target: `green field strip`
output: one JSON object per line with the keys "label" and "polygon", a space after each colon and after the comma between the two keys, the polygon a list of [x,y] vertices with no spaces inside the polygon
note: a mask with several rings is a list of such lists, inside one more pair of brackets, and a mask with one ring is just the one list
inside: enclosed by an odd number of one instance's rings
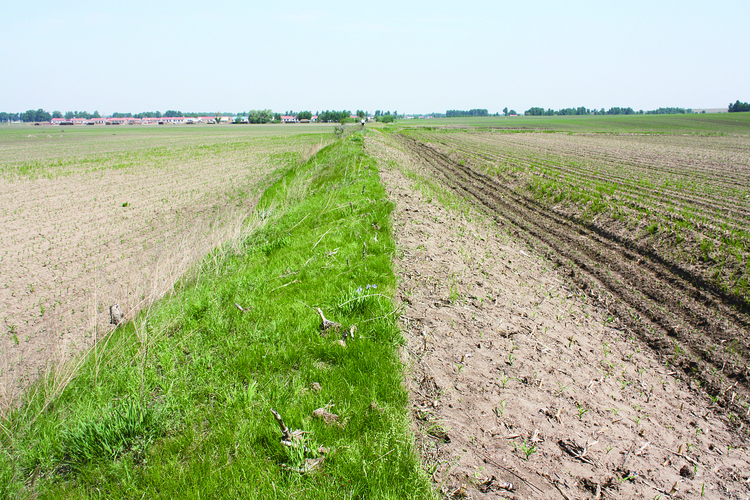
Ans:
{"label": "green field strip", "polygon": [[[0,497],[12,498],[434,498],[434,491],[414,449],[399,351],[403,341],[391,297],[395,288],[390,213],[393,207],[380,184],[375,161],[364,154],[361,131],[337,141],[303,163],[292,162],[264,194],[241,237],[218,248],[179,282],[173,293],[103,339],[71,373],[64,366],[32,387],[16,410],[6,412],[0,422]],[[277,410],[290,430],[302,431],[289,447],[281,443],[282,432],[270,409]],[[321,335],[318,307],[342,328]],[[334,415],[329,422],[314,415],[319,410]]]}

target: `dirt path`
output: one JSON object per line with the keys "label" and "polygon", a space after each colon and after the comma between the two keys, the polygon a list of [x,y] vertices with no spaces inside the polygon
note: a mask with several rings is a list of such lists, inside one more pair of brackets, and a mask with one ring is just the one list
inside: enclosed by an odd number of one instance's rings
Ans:
{"label": "dirt path", "polygon": [[[646,344],[632,326],[611,313],[612,304],[581,290],[581,283],[564,266],[530,248],[523,236],[528,228],[509,219],[513,212],[498,205],[503,201],[494,186],[482,188],[465,182],[447,160],[386,137],[368,137],[368,152],[381,161],[383,182],[396,206],[394,217],[398,248],[397,271],[400,282],[398,297],[404,304],[404,330],[407,335],[406,362],[411,371],[410,384],[415,424],[424,460],[440,490],[449,498],[681,498],[750,498],[750,454],[743,432],[726,420],[726,411],[692,389],[681,370],[665,365],[660,354]],[[444,167],[443,182],[453,182],[457,192],[478,193],[472,204],[491,197],[503,225],[472,208],[447,209],[437,201],[446,187],[430,189],[430,179],[439,179]],[[581,259],[590,258],[584,246],[574,244]],[[539,229],[560,230],[554,223]]]}

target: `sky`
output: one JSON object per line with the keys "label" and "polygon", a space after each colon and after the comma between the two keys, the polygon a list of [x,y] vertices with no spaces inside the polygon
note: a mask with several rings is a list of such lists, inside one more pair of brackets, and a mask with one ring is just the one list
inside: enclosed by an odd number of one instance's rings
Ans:
{"label": "sky", "polygon": [[724,108],[736,100],[750,101],[750,29],[750,2],[721,0],[538,1],[416,0],[314,0],[246,1],[140,0],[29,0],[4,3],[0,11],[0,111],[21,112],[31,109],[109,113],[178,110],[185,112],[235,112],[266,108],[274,111],[375,110],[422,113],[479,108],[499,113],[505,107],[521,112],[533,106],[557,109],[568,107],[607,108],[617,106],[648,110],[660,107]]}

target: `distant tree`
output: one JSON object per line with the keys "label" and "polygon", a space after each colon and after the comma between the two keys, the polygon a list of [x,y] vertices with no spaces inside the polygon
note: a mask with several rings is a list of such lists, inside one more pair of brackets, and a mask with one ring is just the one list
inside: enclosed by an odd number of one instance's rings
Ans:
{"label": "distant tree", "polygon": [[39,110],[33,111],[33,115],[28,115],[33,118],[28,121],[42,122],[51,120],[51,114],[40,108]]}
{"label": "distant tree", "polygon": [[518,115],[518,113],[514,110],[512,109],[509,111],[509,115]]}
{"label": "distant tree", "polygon": [[508,108],[506,106],[502,111],[504,116],[508,116],[509,112]]}
{"label": "distant tree", "polygon": [[542,116],[544,113],[544,109],[540,107],[532,107],[525,111],[524,114],[526,116]]}
{"label": "distant tree", "polygon": [[337,111],[326,110],[318,114],[318,121],[323,123],[328,122],[335,122],[344,123],[351,120],[350,119],[351,112],[347,110]]}
{"label": "distant tree", "polygon": [[182,117],[183,115],[182,111],[168,110],[162,115],[165,117]]}
{"label": "distant tree", "polygon": [[312,112],[308,111],[302,111],[297,114],[297,119],[300,120],[310,120],[312,117]]}
{"label": "distant tree", "polygon": [[615,107],[613,107],[608,110],[607,110],[606,114],[611,115],[630,115],[635,114],[635,112],[631,107],[625,108]]}
{"label": "distant tree", "polygon": [[273,118],[273,113],[269,108],[264,110],[252,110],[248,112],[248,122],[252,124],[261,124],[270,122]]}
{"label": "distant tree", "polygon": [[9,114],[6,112],[0,112],[0,123],[9,121]]}
{"label": "distant tree", "polygon": [[[452,109],[446,111],[446,117],[450,118],[455,117],[460,117],[481,116],[487,116],[487,110],[458,110]],[[480,112],[484,111],[484,113]]]}
{"label": "distant tree", "polygon": [[91,117],[92,118],[101,118],[101,116],[98,111],[99,110],[95,110]]}
{"label": "distant tree", "polygon": [[276,122],[281,122],[282,118],[280,113],[274,113],[273,117],[273,121]]}
{"label": "distant tree", "polygon": [[737,100],[734,104],[730,104],[728,108],[728,112],[745,112],[750,111],[750,103],[744,102]]}
{"label": "distant tree", "polygon": [[[693,109],[688,109],[676,107],[665,107],[667,108],[662,107],[655,110],[646,111],[645,114],[691,114]],[[642,114],[644,113],[639,113]]]}
{"label": "distant tree", "polygon": [[52,118],[62,118],[63,116],[61,112],[62,111],[56,110],[55,109],[52,113]]}
{"label": "distant tree", "polygon": [[64,117],[66,120],[70,120],[74,118],[75,117],[75,113],[71,111],[66,111]]}
{"label": "distant tree", "polygon": [[366,111],[361,110],[357,110],[356,113],[357,117],[361,119],[366,117],[367,115]]}

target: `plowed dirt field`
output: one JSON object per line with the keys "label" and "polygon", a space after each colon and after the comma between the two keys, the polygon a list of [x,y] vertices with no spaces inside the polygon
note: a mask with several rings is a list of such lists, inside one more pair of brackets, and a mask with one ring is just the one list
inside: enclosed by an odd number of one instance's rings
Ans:
{"label": "plowed dirt field", "polygon": [[[580,219],[521,193],[517,181],[482,171],[449,140],[432,142],[406,135],[370,138],[369,150],[384,166],[383,178],[394,200],[399,256],[400,298],[404,303],[414,415],[425,457],[441,490],[448,498],[712,498],[748,498],[750,461],[747,438],[748,408],[748,314],[739,301],[685,273],[686,269],[601,224]],[[436,200],[453,199],[450,210]],[[439,194],[447,188],[456,195],[452,198]],[[541,143],[551,134],[538,134]]]}
{"label": "plowed dirt field", "polygon": [[[267,129],[252,130],[221,127],[214,129],[128,129],[120,131],[86,129],[35,135],[4,131],[0,144],[3,154],[0,163],[0,278],[0,351],[0,407],[11,403],[30,382],[48,374],[51,368],[91,345],[111,328],[109,306],[118,303],[128,319],[169,290],[182,274],[212,249],[240,234],[254,210],[256,201],[276,168],[316,151],[324,144],[320,134],[261,136]],[[64,387],[65,372],[60,369],[48,389],[57,384]]]}

